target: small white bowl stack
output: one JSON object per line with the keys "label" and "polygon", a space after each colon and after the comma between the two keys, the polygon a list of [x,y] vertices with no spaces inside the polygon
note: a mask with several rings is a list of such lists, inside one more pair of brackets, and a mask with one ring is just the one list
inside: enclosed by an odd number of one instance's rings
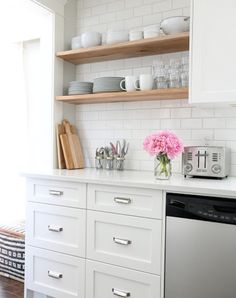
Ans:
{"label": "small white bowl stack", "polygon": [[101,34],[102,33],[92,31],[86,32],[79,36],[72,38],[71,46],[72,50],[83,48],[87,48],[92,47],[99,46],[103,44],[112,44],[123,43],[129,41],[134,41],[144,39],[159,37],[162,31],[164,35],[176,34],[189,31],[190,23],[190,17],[186,16],[175,16],[171,17],[162,20],[161,24],[156,24],[145,27],[141,30],[130,30],[129,32],[125,30],[109,30],[105,33]]}

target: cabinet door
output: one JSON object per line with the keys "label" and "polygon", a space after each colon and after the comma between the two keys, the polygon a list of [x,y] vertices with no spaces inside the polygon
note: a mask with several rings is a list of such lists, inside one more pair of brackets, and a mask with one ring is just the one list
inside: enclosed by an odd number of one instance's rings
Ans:
{"label": "cabinet door", "polygon": [[146,189],[142,189],[126,187],[97,185],[89,184],[88,187],[88,209],[130,215],[144,217],[162,219],[162,191],[158,190]]}
{"label": "cabinet door", "polygon": [[162,221],[158,220],[121,215],[94,211],[88,211],[87,216],[87,258],[90,259],[112,264],[125,267],[150,273],[160,275],[161,273],[162,247]]}
{"label": "cabinet door", "polygon": [[116,297],[151,298],[161,298],[161,280],[160,276],[149,274],[120,267],[92,261],[86,261],[86,298],[109,298]]}
{"label": "cabinet door", "polygon": [[236,103],[236,43],[236,17],[235,19],[236,4],[236,0],[229,0],[225,1],[219,0],[206,0],[202,1],[196,0],[192,0],[192,17],[191,40],[191,57],[190,80],[190,103]]}
{"label": "cabinet door", "polygon": [[28,203],[27,210],[26,233],[26,244],[63,253],[81,257],[85,257],[85,241],[86,237],[85,233],[86,225],[86,211],[81,209],[72,208],[34,203]]}
{"label": "cabinet door", "polygon": [[41,179],[27,179],[27,197],[28,201],[46,204],[62,206],[68,207],[79,208],[86,208],[86,183],[78,183],[65,181],[61,181]]}
{"label": "cabinet door", "polygon": [[53,252],[43,249],[35,248],[30,246],[26,246],[26,265],[25,284],[27,289],[30,290],[57,298],[85,298],[85,260],[81,258],[70,256],[64,254]]}

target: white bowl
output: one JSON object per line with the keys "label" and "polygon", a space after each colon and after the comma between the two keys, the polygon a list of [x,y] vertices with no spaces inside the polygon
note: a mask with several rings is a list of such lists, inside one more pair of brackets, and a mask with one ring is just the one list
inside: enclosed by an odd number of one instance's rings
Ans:
{"label": "white bowl", "polygon": [[133,30],[129,32],[129,40],[132,41],[143,39],[143,31],[135,31]]}
{"label": "white bowl", "polygon": [[170,17],[165,19],[161,22],[161,28],[164,33],[164,34],[168,35],[171,34],[175,34],[189,31],[190,23],[190,17],[184,16],[178,16],[174,17]]}
{"label": "white bowl", "polygon": [[82,46],[85,48],[101,45],[102,38],[101,33],[97,32],[86,32],[82,34],[81,37]]}
{"label": "white bowl", "polygon": [[107,33],[107,44],[121,43],[124,42],[129,41],[129,33],[126,31],[117,31],[109,30]]}
{"label": "white bowl", "polygon": [[71,46],[72,50],[80,48],[82,48],[81,37],[82,36],[75,36],[77,37],[73,37],[71,42]]}
{"label": "white bowl", "polygon": [[145,39],[148,38],[152,38],[157,37],[161,34],[160,33],[159,31],[144,31],[144,37]]}

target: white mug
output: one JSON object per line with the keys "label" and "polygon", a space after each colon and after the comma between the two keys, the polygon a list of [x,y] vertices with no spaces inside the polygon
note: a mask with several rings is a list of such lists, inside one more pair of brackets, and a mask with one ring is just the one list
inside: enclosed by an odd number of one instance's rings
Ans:
{"label": "white mug", "polygon": [[[153,88],[154,80],[152,75],[150,74],[141,74],[138,81],[137,79],[135,83],[135,88],[138,90],[152,90]],[[138,82],[139,84],[140,87],[138,87]]]}
{"label": "white mug", "polygon": [[124,79],[120,82],[120,86],[122,90],[129,92],[136,91],[135,84],[135,83],[137,79],[137,77],[135,76],[126,76],[125,79]]}

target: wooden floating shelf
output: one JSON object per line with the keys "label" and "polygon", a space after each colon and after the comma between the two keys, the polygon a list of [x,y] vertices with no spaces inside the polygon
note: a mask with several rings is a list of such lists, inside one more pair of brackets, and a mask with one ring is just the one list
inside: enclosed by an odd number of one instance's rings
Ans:
{"label": "wooden floating shelf", "polygon": [[88,48],[59,52],[57,53],[57,57],[61,58],[65,60],[74,64],[79,64],[95,62],[128,58],[133,57],[138,57],[152,55],[185,51],[189,50],[189,32],[179,34],[163,36],[155,38],[144,39],[136,41],[131,41],[117,44],[105,45]]}
{"label": "wooden floating shelf", "polygon": [[160,100],[175,99],[188,99],[188,88],[176,88],[174,89],[158,89],[147,91],[125,92],[100,93],[95,94],[77,95],[57,96],[56,99],[58,101],[75,104],[83,104],[104,103],[119,102],[142,101]]}

